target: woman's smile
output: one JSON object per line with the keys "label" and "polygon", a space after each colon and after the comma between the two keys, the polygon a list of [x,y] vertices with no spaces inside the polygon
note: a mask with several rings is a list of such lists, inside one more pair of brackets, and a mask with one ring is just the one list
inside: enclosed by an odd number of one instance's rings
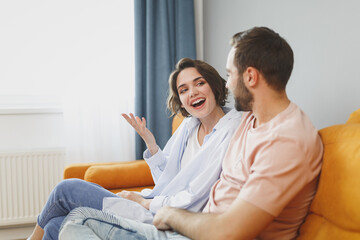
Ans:
{"label": "woman's smile", "polygon": [[193,100],[190,105],[196,109],[199,109],[203,107],[205,103],[206,99],[207,98],[198,98],[194,100]]}

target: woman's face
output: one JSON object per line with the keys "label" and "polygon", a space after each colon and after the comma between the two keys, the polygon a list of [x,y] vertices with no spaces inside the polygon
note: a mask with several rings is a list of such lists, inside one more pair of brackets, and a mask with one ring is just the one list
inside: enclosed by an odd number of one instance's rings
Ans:
{"label": "woman's face", "polygon": [[190,67],[192,68],[187,68],[181,71],[178,75],[176,84],[178,93],[182,104],[181,107],[185,108],[186,111],[193,116],[201,119],[206,117],[214,111],[217,105],[213,91],[208,83],[197,70],[196,68]]}

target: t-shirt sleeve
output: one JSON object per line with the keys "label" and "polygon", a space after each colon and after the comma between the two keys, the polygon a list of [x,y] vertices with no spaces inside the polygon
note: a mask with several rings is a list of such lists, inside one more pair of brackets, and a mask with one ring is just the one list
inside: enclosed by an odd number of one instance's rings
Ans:
{"label": "t-shirt sleeve", "polygon": [[238,197],[277,217],[285,207],[305,186],[309,181],[309,177],[312,173],[309,170],[309,161],[306,155],[306,151],[299,146],[294,140],[286,138],[280,138],[268,143],[268,145],[261,148],[254,159],[255,159],[250,168],[250,175],[239,194]]}

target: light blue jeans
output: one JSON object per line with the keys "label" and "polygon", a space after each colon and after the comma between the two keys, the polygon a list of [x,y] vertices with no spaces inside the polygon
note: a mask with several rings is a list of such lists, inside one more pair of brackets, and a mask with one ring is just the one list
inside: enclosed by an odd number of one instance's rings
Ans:
{"label": "light blue jeans", "polygon": [[82,240],[117,239],[134,240],[157,239],[157,240],[170,239],[188,240],[188,238],[172,231],[158,231],[155,226],[117,216],[112,215],[106,212],[95,209],[83,207],[74,209],[63,222],[61,228],[59,236],[59,240],[73,240],[71,239]]}
{"label": "light blue jeans", "polygon": [[74,209],[78,207],[89,207],[97,209],[102,209],[102,202],[104,197],[118,197],[118,196],[96,184],[77,179],[67,179],[58,184],[51,193],[44,207],[37,220],[38,224],[45,231],[43,239],[58,239],[59,230],[62,223],[66,216]]}

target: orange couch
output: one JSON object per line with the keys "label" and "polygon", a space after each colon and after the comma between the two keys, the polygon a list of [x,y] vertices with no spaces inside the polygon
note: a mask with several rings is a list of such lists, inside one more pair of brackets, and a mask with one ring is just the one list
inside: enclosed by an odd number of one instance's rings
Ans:
{"label": "orange couch", "polygon": [[310,208],[309,214],[300,229],[300,235],[298,239],[311,240],[321,239],[322,240],[334,239],[338,240],[353,239],[360,239],[360,109],[352,114],[346,124],[330,126],[319,131],[321,137],[324,145],[324,149],[323,164],[317,192]]}
{"label": "orange couch", "polygon": [[[319,133],[322,139],[324,146],[324,150],[323,165],[317,192],[310,208],[309,213],[304,223],[300,229],[300,235],[298,239],[310,240],[324,240],[332,239],[336,240],[351,239],[360,239],[360,131],[360,109],[352,114],[346,124],[336,125],[321,129]],[[97,183],[114,192],[117,192],[124,188],[131,189],[140,189],[153,184],[150,172],[144,160],[125,163],[75,164],[67,167],[64,174],[64,178],[77,177],[93,182]]]}
{"label": "orange couch", "polygon": [[[98,184],[115,193],[125,190],[139,191],[145,188],[153,188],[154,184],[150,170],[148,166],[144,160],[139,160],[135,161],[124,162],[92,163],[79,163],[66,166],[64,173],[64,179],[77,178]],[[173,134],[184,118],[180,115],[176,115],[172,121],[172,132]]]}

